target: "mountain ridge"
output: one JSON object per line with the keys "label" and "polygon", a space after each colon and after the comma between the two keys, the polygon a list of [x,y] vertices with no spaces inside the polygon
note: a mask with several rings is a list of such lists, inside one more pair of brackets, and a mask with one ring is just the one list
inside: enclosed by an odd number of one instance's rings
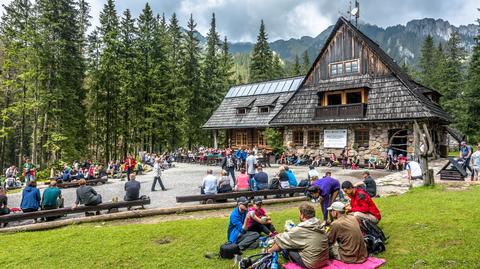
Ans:
{"label": "mountain ridge", "polygon": [[[358,27],[363,33],[376,42],[397,62],[406,62],[413,65],[417,65],[420,55],[420,51],[425,37],[429,34],[432,36],[436,44],[446,42],[453,31],[458,31],[463,44],[469,55],[474,45],[474,38],[480,30],[478,25],[473,24],[455,26],[451,24],[446,20],[429,18],[411,20],[404,25],[400,24],[395,25],[384,28],[368,23],[360,23]],[[331,32],[333,25],[331,25],[314,37],[304,36],[297,38],[281,39],[269,42],[270,46],[282,59],[290,62],[294,60],[297,54],[300,58],[306,50],[311,61],[316,57]],[[230,50],[232,54],[237,54],[250,53],[255,43],[249,42],[230,42]]]}

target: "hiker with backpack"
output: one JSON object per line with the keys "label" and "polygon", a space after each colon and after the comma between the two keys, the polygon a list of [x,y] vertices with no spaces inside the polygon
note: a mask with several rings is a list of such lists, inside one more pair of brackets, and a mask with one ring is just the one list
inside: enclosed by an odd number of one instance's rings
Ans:
{"label": "hiker with backpack", "polygon": [[230,175],[233,181],[233,185],[235,185],[236,184],[235,169],[237,165],[237,160],[230,151],[227,156],[223,159],[222,165],[221,165],[223,170],[227,171]]}
{"label": "hiker with backpack", "polygon": [[258,232],[248,231],[247,230],[248,221],[247,216],[248,206],[249,202],[247,198],[242,196],[237,201],[237,207],[234,208],[230,216],[228,227],[227,236],[228,243],[238,245],[239,249],[243,251],[248,248],[258,240],[259,236]]}
{"label": "hiker with backpack", "polygon": [[363,263],[368,259],[368,254],[360,226],[357,220],[354,216],[346,214],[345,206],[342,202],[336,201],[328,209],[333,219],[334,219],[330,227],[330,231],[328,237],[330,248],[330,258],[341,261],[348,264],[358,264]]}
{"label": "hiker with backpack", "polygon": [[373,201],[371,197],[361,188],[354,188],[353,184],[349,181],[342,182],[342,188],[344,192],[350,199],[350,206],[345,207],[354,216],[358,219],[367,219],[376,224],[381,220],[381,216],[380,212]]}
{"label": "hiker with backpack", "polygon": [[317,269],[327,265],[329,256],[328,243],[328,239],[320,220],[315,217],[315,208],[310,204],[305,202],[300,205],[299,209],[300,219],[301,223],[286,232],[278,234],[274,239],[274,244],[266,252],[271,253],[282,251],[282,255],[287,259],[301,267],[309,269]]}

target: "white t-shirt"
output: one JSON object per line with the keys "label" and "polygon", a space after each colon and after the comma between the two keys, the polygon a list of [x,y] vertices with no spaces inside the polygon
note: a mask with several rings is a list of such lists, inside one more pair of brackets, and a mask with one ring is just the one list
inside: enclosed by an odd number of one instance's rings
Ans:
{"label": "white t-shirt", "polygon": [[473,162],[473,166],[480,167],[480,150],[479,152],[478,150],[474,152],[471,156],[471,158]]}
{"label": "white t-shirt", "polygon": [[246,160],[247,168],[247,173],[250,174],[255,174],[256,172],[256,168],[257,160],[255,156],[253,155],[249,155]]}
{"label": "white t-shirt", "polygon": [[406,168],[407,170],[411,170],[411,176],[414,177],[421,177],[422,175],[422,171],[419,163],[414,161],[410,161],[407,165]]}
{"label": "white t-shirt", "polygon": [[310,180],[313,176],[317,176],[319,178],[320,176],[318,172],[319,171],[317,171],[314,169],[308,171],[308,176],[309,174]]}

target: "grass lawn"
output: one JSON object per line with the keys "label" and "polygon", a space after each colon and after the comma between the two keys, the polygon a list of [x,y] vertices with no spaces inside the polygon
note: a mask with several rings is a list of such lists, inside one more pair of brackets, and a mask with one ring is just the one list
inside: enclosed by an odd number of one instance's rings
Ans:
{"label": "grass lawn", "polygon": [[[217,252],[219,247],[226,239],[227,218],[210,218],[208,219],[173,221],[154,224],[131,224],[121,226],[101,223],[75,226],[49,231],[0,235],[0,259],[2,268],[174,268],[231,268],[231,262],[217,259],[210,260],[203,257],[206,252]],[[381,268],[411,268],[414,263],[416,268],[480,268],[480,209],[478,203],[480,195],[480,187],[475,187],[462,191],[449,191],[438,187],[434,189],[420,188],[401,196],[375,199],[383,215],[381,226],[390,238],[386,252],[380,256],[387,259],[387,265]],[[297,208],[271,213],[277,227],[282,228],[286,219],[298,220]],[[166,244],[158,244],[158,240],[172,241]]]}

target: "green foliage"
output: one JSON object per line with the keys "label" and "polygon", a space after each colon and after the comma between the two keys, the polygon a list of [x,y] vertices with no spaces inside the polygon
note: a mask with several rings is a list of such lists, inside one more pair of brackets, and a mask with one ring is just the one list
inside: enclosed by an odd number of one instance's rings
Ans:
{"label": "green foliage", "polygon": [[296,55],[295,58],[293,65],[291,65],[290,70],[290,76],[298,76],[302,74],[302,67],[300,63],[300,61],[298,55]]}
{"label": "green foliage", "polygon": [[256,43],[253,50],[251,58],[250,71],[250,78],[251,82],[255,82],[264,81],[271,79],[272,73],[272,67],[273,53],[268,43],[268,38],[265,30],[265,26],[263,20],[261,22],[259,32]]}
{"label": "green foliage", "polygon": [[283,144],[283,138],[282,134],[278,129],[272,128],[266,128],[264,132],[267,142],[267,144],[271,146],[274,154],[279,154],[283,153],[286,149]]}
{"label": "green foliage", "polygon": [[420,74],[421,74],[420,79],[423,84],[428,87],[432,87],[434,84],[435,78],[434,74],[436,66],[435,57],[435,51],[433,39],[432,35],[428,35],[425,39],[421,50],[421,54],[419,62]]}
{"label": "green foliage", "polygon": [[311,64],[309,59],[308,50],[305,50],[304,54],[303,55],[302,73],[306,75],[310,69],[311,68]]}

